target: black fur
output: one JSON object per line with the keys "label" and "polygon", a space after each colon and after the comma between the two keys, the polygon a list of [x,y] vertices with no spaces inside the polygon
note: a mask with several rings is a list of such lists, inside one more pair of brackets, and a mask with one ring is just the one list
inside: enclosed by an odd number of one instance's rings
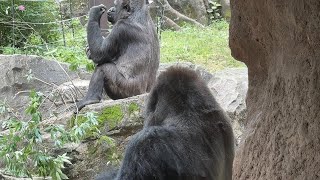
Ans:
{"label": "black fur", "polygon": [[149,13],[148,6],[144,0],[115,0],[115,8],[108,10],[108,20],[115,24],[109,35],[105,38],[101,36],[100,21],[101,15],[107,10],[104,5],[95,6],[90,9],[87,30],[87,37],[88,45],[87,56],[97,65],[91,79],[89,86],[89,90],[83,100],[77,103],[78,110],[82,109],[85,105],[100,102],[104,88],[110,99],[120,99],[148,92],[151,88],[156,78],[156,74],[159,64],[159,57],[160,50],[158,38],[152,21]]}
{"label": "black fur", "polygon": [[115,178],[101,177],[101,180],[115,179],[120,180],[147,180],[151,179],[162,180],[232,180],[232,167],[234,155],[234,138],[232,129],[227,116],[215,100],[206,84],[194,71],[186,68],[176,67],[172,67],[160,75],[154,88],[151,90],[146,108],[146,118],[143,130],[133,136],[127,147],[122,165]]}
{"label": "black fur", "polygon": [[108,21],[112,24],[115,24],[116,23],[115,18],[115,13],[116,13],[115,9],[116,11],[115,7],[111,7],[107,12],[107,17]]}

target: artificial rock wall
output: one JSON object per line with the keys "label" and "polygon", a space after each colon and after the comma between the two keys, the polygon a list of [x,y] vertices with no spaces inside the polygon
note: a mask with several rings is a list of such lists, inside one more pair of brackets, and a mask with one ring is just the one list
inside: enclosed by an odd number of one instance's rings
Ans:
{"label": "artificial rock wall", "polygon": [[236,153],[233,176],[235,180],[246,179],[257,180],[261,179],[270,180],[315,180],[320,179],[320,0],[231,0],[232,17],[230,27],[230,46],[234,57],[248,65],[249,81],[249,90],[247,96],[247,104],[248,116],[245,122],[245,129],[244,137]]}

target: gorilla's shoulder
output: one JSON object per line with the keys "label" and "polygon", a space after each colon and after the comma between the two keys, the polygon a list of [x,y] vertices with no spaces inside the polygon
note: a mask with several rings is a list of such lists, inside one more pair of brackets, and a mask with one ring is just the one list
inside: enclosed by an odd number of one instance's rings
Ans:
{"label": "gorilla's shoulder", "polygon": [[176,143],[179,138],[179,134],[175,128],[167,128],[160,126],[152,126],[145,128],[133,136],[128,145],[127,150],[127,151],[139,153],[144,153],[149,152],[154,153],[159,155],[165,152],[167,152],[165,143],[166,144],[172,144]]}

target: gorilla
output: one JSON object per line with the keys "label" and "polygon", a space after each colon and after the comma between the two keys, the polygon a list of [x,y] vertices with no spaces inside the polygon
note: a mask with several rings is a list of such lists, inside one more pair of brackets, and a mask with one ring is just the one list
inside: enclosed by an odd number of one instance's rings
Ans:
{"label": "gorilla", "polygon": [[194,71],[187,68],[177,67],[172,67],[160,74],[155,85],[152,89],[149,95],[146,106],[146,117],[143,129],[132,137],[125,152],[124,159],[121,166],[118,170],[100,175],[97,179],[102,180],[112,179],[123,180],[212,180],[232,180],[232,167],[234,155],[234,138],[229,119],[225,113],[214,98],[206,84]]}
{"label": "gorilla", "polygon": [[106,7],[102,5],[92,7],[89,12],[89,18],[87,28],[87,39],[88,43],[87,56],[96,64],[95,69],[91,78],[88,91],[84,98],[76,104],[79,111],[86,105],[100,102],[104,88],[107,95],[113,100],[120,99],[149,92],[156,78],[156,73],[159,67],[160,49],[159,42],[154,25],[150,17],[148,4],[143,0],[115,0],[115,7],[108,10],[108,20],[113,24],[113,28],[109,35],[105,38],[101,35],[100,22],[101,16],[106,11]]}
{"label": "gorilla", "polygon": [[109,22],[113,25],[115,24],[115,7],[111,7],[107,12],[107,18]]}

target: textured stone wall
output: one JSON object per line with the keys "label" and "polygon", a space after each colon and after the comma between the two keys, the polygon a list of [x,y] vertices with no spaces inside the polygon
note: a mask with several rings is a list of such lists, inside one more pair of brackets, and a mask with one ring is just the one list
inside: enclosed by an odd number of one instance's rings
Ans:
{"label": "textured stone wall", "polygon": [[234,179],[297,180],[315,180],[320,179],[320,0],[231,0],[232,15],[230,29],[230,45],[233,57],[247,64],[249,73],[249,89],[247,97],[248,118],[245,122],[245,134],[240,146],[236,153],[234,164]]}

